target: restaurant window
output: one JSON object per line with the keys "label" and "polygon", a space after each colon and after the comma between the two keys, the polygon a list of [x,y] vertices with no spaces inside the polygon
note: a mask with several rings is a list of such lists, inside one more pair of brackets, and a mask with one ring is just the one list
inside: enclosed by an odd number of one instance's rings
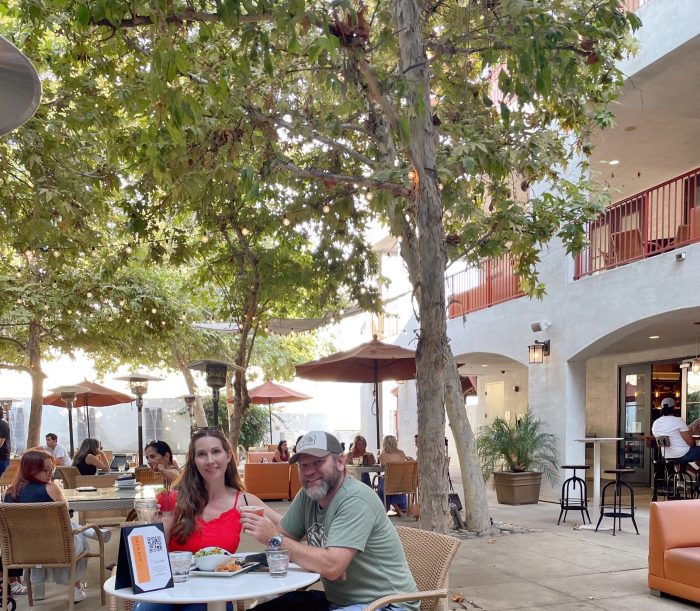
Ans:
{"label": "restaurant window", "polygon": [[700,373],[696,373],[692,372],[692,369],[688,369],[687,388],[687,395],[686,410],[687,416],[686,420],[689,424],[700,417]]}
{"label": "restaurant window", "polygon": [[11,452],[17,454],[24,452],[26,449],[26,435],[25,426],[24,407],[14,407],[10,410],[9,415],[10,434]]}
{"label": "restaurant window", "polygon": [[151,440],[160,439],[163,437],[162,415],[162,408],[158,407],[143,407],[143,416],[144,438],[147,442]]}

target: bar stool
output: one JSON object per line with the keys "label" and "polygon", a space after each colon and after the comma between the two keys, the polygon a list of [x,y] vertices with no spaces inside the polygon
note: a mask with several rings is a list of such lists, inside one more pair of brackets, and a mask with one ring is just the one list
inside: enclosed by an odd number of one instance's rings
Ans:
{"label": "bar stool", "polygon": [[[695,495],[694,489],[695,483],[691,474],[686,471],[688,462],[684,461],[679,458],[666,458],[666,449],[670,446],[670,438],[666,435],[659,435],[656,439],[657,444],[661,451],[661,458],[654,463],[657,465],[654,475],[654,487],[652,496],[652,500],[656,500],[656,496],[665,496],[667,500],[692,499]],[[659,491],[658,487],[659,480],[664,482],[664,489]]]}
{"label": "bar stool", "polygon": [[577,470],[585,470],[589,469],[589,465],[562,465],[561,469],[568,470],[573,470],[573,476],[567,479],[563,482],[560,503],[561,508],[557,525],[561,522],[563,513],[563,521],[566,522],[566,517],[569,510],[581,511],[583,524],[586,523],[586,515],[588,518],[588,522],[591,523],[590,516],[587,507],[587,485],[584,479],[576,475]]}
{"label": "bar stool", "polygon": [[[618,530],[621,530],[621,518],[631,518],[637,534],[639,534],[634,515],[635,511],[634,496],[634,491],[632,487],[629,483],[622,481],[621,476],[625,474],[634,473],[635,469],[625,468],[618,468],[614,469],[607,469],[602,472],[615,475],[615,480],[607,483],[602,490],[600,505],[600,516],[596,526],[595,531],[597,532],[603,517],[613,517],[613,537],[616,533],[615,519],[618,523]],[[606,491],[612,486],[614,486],[614,491],[613,502],[611,511],[605,511],[606,505],[605,501]],[[630,502],[629,506],[622,506],[622,497],[623,489],[627,490],[629,494]]]}

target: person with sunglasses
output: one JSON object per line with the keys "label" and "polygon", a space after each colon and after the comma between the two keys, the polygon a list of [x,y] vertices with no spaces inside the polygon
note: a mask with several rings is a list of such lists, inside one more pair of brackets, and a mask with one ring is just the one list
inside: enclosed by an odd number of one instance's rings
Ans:
{"label": "person with sunglasses", "polygon": [[[61,490],[52,480],[55,467],[53,457],[43,449],[30,449],[22,455],[18,472],[14,480],[8,489],[3,500],[7,503],[67,502]],[[52,571],[55,583],[68,584],[70,577],[70,568],[31,568],[31,578],[34,600],[45,600],[45,582],[48,577],[48,572]],[[87,557],[77,561],[74,597],[74,602],[81,602],[87,597],[84,589],[84,581],[87,565]],[[89,549],[87,538],[84,532],[74,535],[75,553],[79,554]],[[104,536],[105,541],[109,540],[109,536]]]}
{"label": "person with sunglasses", "polygon": [[173,457],[172,450],[167,442],[160,440],[153,440],[147,444],[144,450],[144,456],[150,469],[155,472],[161,474],[169,484],[173,483],[180,474],[179,466]]}

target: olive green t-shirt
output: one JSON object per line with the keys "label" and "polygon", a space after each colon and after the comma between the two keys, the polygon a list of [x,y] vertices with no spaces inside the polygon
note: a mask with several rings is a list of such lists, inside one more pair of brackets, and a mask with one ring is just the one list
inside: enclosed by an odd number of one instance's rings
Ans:
{"label": "olive green t-shirt", "polygon": [[[322,578],[326,595],[329,601],[340,606],[368,603],[387,594],[416,591],[416,586],[407,564],[397,532],[386,515],[385,508],[374,490],[352,477],[345,476],[343,483],[328,507],[324,510],[301,490],[282,519],[281,524],[285,531],[298,540],[306,537],[307,544],[318,547],[344,547],[358,550],[346,570],[346,578],[333,581]],[[416,601],[399,605],[408,611],[418,611],[419,605]]]}

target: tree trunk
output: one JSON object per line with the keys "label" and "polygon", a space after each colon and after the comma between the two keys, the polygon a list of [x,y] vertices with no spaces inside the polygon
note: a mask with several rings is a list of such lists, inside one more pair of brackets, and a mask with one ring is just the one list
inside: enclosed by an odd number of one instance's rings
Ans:
{"label": "tree trunk", "polygon": [[32,391],[29,424],[27,434],[27,448],[35,447],[39,445],[39,440],[41,425],[43,398],[43,381],[45,376],[41,368],[41,354],[40,350],[41,342],[41,327],[38,321],[34,320],[29,324],[29,336],[27,344],[29,367],[32,383]]}
{"label": "tree trunk", "polygon": [[185,380],[189,393],[197,397],[194,408],[193,418],[195,426],[202,427],[206,427],[208,424],[201,397],[198,394],[198,389],[193,377],[191,369],[187,365],[188,362],[182,353],[177,343],[173,342],[171,345],[171,350],[173,357]]}
{"label": "tree trunk", "polygon": [[462,391],[456,364],[451,351],[448,346],[446,375],[445,382],[445,403],[450,425],[454,438],[461,472],[464,498],[465,520],[468,530],[482,531],[490,527],[491,523],[490,515],[486,498],[486,489],[481,470],[474,437],[466,413]]}
{"label": "tree trunk", "polygon": [[421,510],[421,527],[431,531],[448,532],[447,477],[444,439],[445,425],[444,393],[445,389],[445,364],[448,348],[446,331],[444,274],[447,260],[446,255],[441,203],[430,109],[430,79],[427,60],[422,37],[422,20],[420,8],[414,0],[395,0],[394,6],[400,56],[400,72],[404,77],[407,88],[406,94],[410,125],[410,136],[408,144],[409,159],[415,172],[413,201],[418,240],[419,264],[419,290],[420,332],[416,353],[416,370],[419,442],[419,499]]}

